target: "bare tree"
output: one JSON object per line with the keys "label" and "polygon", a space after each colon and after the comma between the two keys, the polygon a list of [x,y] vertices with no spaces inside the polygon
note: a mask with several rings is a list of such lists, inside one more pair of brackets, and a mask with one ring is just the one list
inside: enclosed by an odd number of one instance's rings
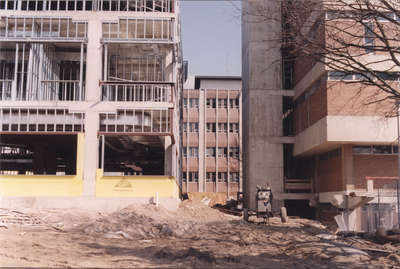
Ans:
{"label": "bare tree", "polygon": [[[385,0],[283,0],[281,9],[282,19],[282,48],[284,60],[289,62],[295,59],[307,61],[311,65],[322,63],[330,70],[333,77],[344,82],[357,85],[359,95],[368,89],[368,95],[365,99],[365,104],[382,103],[386,106],[385,114],[389,116],[396,114],[397,109],[393,100],[399,100],[400,96],[399,83],[400,59],[400,5],[397,1]],[[271,17],[265,11],[266,19]]]}

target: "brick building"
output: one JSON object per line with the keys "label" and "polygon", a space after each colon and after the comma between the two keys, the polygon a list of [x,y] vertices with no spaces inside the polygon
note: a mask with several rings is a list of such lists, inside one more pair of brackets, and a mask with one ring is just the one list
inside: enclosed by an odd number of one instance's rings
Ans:
{"label": "brick building", "polygon": [[236,197],[236,193],[242,188],[241,171],[241,77],[236,77],[195,76],[193,88],[184,89],[183,98],[183,139],[182,192],[215,192],[226,193],[228,197]]}
{"label": "brick building", "polygon": [[[244,129],[244,144],[251,145],[262,141],[273,150],[253,151],[248,147],[244,152],[244,186],[248,185],[249,189],[244,194],[251,193],[255,184],[271,184],[277,193],[276,198],[287,206],[290,214],[304,214],[313,211],[322,217],[332,214],[339,214],[337,208],[343,208],[346,225],[353,230],[372,230],[379,226],[392,227],[397,224],[396,206],[396,181],[398,174],[398,166],[397,127],[396,118],[385,117],[394,107],[393,101],[370,102],[386,96],[378,91],[376,86],[362,84],[363,78],[361,72],[335,69],[300,51],[295,55],[284,54],[291,49],[276,43],[277,38],[269,37],[286,31],[285,24],[269,23],[246,23],[251,20],[251,11],[243,22],[246,33],[243,38],[244,46],[243,99],[249,104],[248,108],[244,107],[244,122],[250,121],[249,126]],[[397,22],[397,15],[386,13],[387,18],[377,15],[362,20],[367,24],[349,24],[354,15],[345,16],[336,14],[351,14],[328,6],[319,6],[308,20],[307,29],[302,29],[311,36],[309,42],[318,41],[322,44],[335,46],[329,26],[334,25],[335,29],[348,29],[347,35],[339,31],[343,38],[355,38],[354,33],[361,33],[359,38],[353,41],[361,47],[360,57],[382,80],[397,86],[399,79],[399,67],[385,57],[385,53],[374,49],[380,42],[369,33],[379,22],[384,28],[389,26],[391,18]],[[246,1],[245,9],[250,10],[257,10],[257,4],[280,13],[280,4],[266,3]],[[267,123],[273,130],[251,124],[250,119],[262,115],[267,119]],[[271,103],[275,108],[270,110],[257,107],[257,100],[265,98],[265,103]],[[272,176],[267,180],[257,179],[256,168],[261,175],[263,169]],[[265,167],[253,165],[258,153],[265,161]],[[268,51],[270,59],[256,57],[263,51]],[[266,36],[273,41],[259,43]],[[251,133],[260,133],[258,141]],[[272,142],[271,134],[276,138],[277,143]],[[282,61],[271,61],[282,56]],[[283,157],[274,162],[274,156]],[[263,63],[266,69],[259,69]],[[355,208],[351,206],[355,204],[359,205]],[[309,208],[309,203],[315,207]]]}

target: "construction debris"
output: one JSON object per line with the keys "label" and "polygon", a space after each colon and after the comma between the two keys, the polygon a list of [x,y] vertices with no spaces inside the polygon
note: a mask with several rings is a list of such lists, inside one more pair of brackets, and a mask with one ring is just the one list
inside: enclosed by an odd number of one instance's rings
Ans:
{"label": "construction debris", "polygon": [[[176,212],[171,212],[159,206],[149,205],[133,205],[108,215],[76,210],[42,210],[27,212],[3,210],[0,220],[18,217],[24,221],[7,224],[9,229],[0,229],[0,237],[1,241],[0,258],[2,266],[45,267],[159,267],[167,264],[172,267],[212,267],[291,268],[382,268],[400,266],[399,245],[391,243],[381,244],[366,236],[333,233],[337,228],[330,228],[316,221],[299,218],[288,218],[287,223],[282,223],[280,217],[272,217],[268,226],[245,222],[242,217],[224,213],[205,205],[209,202],[203,197],[197,201],[185,200]],[[43,225],[26,225],[28,218]]]}

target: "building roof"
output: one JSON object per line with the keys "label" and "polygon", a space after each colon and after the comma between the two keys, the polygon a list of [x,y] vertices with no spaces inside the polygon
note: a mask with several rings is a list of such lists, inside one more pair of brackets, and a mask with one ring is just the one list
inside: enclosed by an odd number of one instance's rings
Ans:
{"label": "building roof", "polygon": [[240,81],[242,79],[241,76],[195,76],[195,83],[194,87],[195,89],[199,89],[200,88],[200,84],[201,80],[236,80]]}

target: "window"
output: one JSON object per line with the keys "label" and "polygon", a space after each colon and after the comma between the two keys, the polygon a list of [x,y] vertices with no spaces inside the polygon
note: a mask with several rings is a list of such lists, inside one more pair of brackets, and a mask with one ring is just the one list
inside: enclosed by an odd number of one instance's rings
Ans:
{"label": "window", "polygon": [[328,79],[331,80],[340,80],[349,81],[354,79],[352,73],[349,73],[337,71],[329,71],[328,74]]}
{"label": "window", "polygon": [[216,155],[216,149],[213,147],[207,147],[206,150],[206,157],[215,157]]}
{"label": "window", "polygon": [[239,123],[230,123],[229,126],[229,132],[232,133],[238,133],[239,131]]}
{"label": "window", "polygon": [[[358,73],[354,73],[335,71],[329,71],[328,74],[328,79],[331,80],[336,80],[351,81],[355,80],[358,81],[367,80],[367,77],[374,79],[377,79],[370,73],[362,73],[364,74]],[[388,81],[395,81],[399,80],[399,73],[397,72],[376,72],[376,76],[383,80]]]}
{"label": "window", "polygon": [[199,157],[199,148],[195,147],[191,147],[187,148],[184,148],[183,150],[183,154],[186,158],[187,156],[186,150],[189,150],[189,157],[197,157],[195,158]]}
{"label": "window", "polygon": [[380,16],[377,16],[377,20],[380,21],[386,21],[393,20],[395,19],[395,15],[394,13],[390,13],[384,12],[385,13],[380,13]]}
{"label": "window", "polygon": [[227,131],[227,123],[218,123],[218,132],[221,133],[226,133]]}
{"label": "window", "polygon": [[183,107],[186,108],[187,108],[188,100],[187,98],[183,98]]}
{"label": "window", "polygon": [[239,182],[239,173],[237,172],[230,172],[229,175],[229,181],[232,182]]}
{"label": "window", "polygon": [[219,147],[217,151],[218,153],[218,157],[227,157],[227,150],[226,146],[225,148],[220,147],[220,149]]}
{"label": "window", "polygon": [[198,157],[198,148],[196,147],[188,147],[190,148],[184,147],[183,149],[183,153],[184,157]]}
{"label": "window", "polygon": [[184,123],[183,126],[183,130],[184,132],[188,132],[189,129],[189,132],[198,132],[198,123]]}
{"label": "window", "polygon": [[237,98],[233,99],[229,99],[230,108],[239,108],[239,99]]}
{"label": "window", "polygon": [[372,154],[372,150],[371,146],[353,146],[352,150],[353,152],[353,154]]}
{"label": "window", "polygon": [[189,107],[192,108],[198,108],[199,106],[199,99],[197,98],[190,98],[189,101]]}
{"label": "window", "polygon": [[370,154],[379,155],[387,155],[398,154],[398,148],[397,146],[385,145],[360,145],[358,146],[353,146],[352,150],[353,154],[365,154],[372,155]]}
{"label": "window", "polygon": [[218,108],[227,108],[227,99],[218,99]]}
{"label": "window", "polygon": [[221,182],[227,182],[227,173],[225,172],[218,172],[218,181]]}
{"label": "window", "polygon": [[206,181],[209,182],[214,182],[216,178],[216,173],[214,172],[206,172]]}
{"label": "window", "polygon": [[194,182],[198,182],[198,172],[183,172],[182,177],[184,181]]}
{"label": "window", "polygon": [[372,149],[372,153],[375,154],[392,154],[392,146],[373,146]]}
{"label": "window", "polygon": [[396,72],[377,72],[377,77],[378,77],[383,80],[388,81],[397,81],[399,77],[399,74]]}
{"label": "window", "polygon": [[206,123],[207,132],[216,132],[216,123]]}
{"label": "window", "polygon": [[364,34],[365,50],[368,54],[369,53],[374,51],[374,24],[370,22],[368,23],[366,23],[364,27]]}
{"label": "window", "polygon": [[216,100],[213,98],[207,98],[206,102],[207,106],[207,108],[216,108]]}
{"label": "window", "polygon": [[229,157],[234,158],[239,158],[239,148],[237,147],[232,147],[230,148],[229,149]]}

